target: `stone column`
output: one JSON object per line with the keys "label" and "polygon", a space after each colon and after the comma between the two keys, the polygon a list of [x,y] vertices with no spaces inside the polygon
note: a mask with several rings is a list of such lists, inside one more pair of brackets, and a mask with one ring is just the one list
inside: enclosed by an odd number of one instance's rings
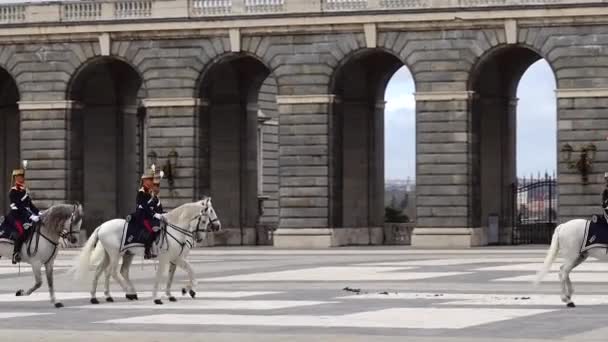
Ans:
{"label": "stone column", "polygon": [[11,186],[10,182],[13,169],[19,167],[20,163],[19,154],[20,156],[20,144],[19,109],[15,102],[13,104],[0,107],[0,134],[2,134],[2,138],[0,141],[0,157],[4,163],[0,169],[0,192],[3,196],[0,196],[0,207],[5,213],[9,208],[9,202],[6,194],[8,193]]}
{"label": "stone column", "polygon": [[412,245],[419,247],[464,247],[482,245],[487,242],[483,231],[473,219],[479,216],[475,211],[480,199],[474,188],[479,178],[475,173],[474,163],[478,162],[476,155],[477,138],[472,134],[473,130],[470,109],[471,92],[433,92],[416,94],[417,108],[417,174],[416,183],[417,219],[412,238]]}
{"label": "stone column", "polygon": [[197,147],[199,111],[200,100],[196,98],[149,98],[142,101],[146,109],[148,133],[146,154],[153,151],[157,154],[157,161],[158,167],[166,167],[168,163],[168,155],[173,149],[178,153],[177,164],[173,166],[173,186],[170,186],[167,178],[161,183],[161,195],[165,209],[171,209],[188,202],[198,200],[200,195],[197,190],[197,182],[199,154]]}
{"label": "stone column", "polygon": [[274,236],[274,246],[282,248],[322,248],[336,245],[332,232],[332,210],[331,205],[333,169],[331,151],[332,145],[330,132],[332,127],[331,109],[335,96],[322,94],[320,95],[308,95],[278,96],[280,132],[279,139],[279,180],[279,208],[279,227]]}
{"label": "stone column", "polygon": [[119,216],[124,217],[133,211],[134,205],[133,194],[138,192],[141,174],[144,168],[140,167],[140,160],[146,156],[140,156],[138,151],[141,138],[138,133],[138,106],[125,106],[120,108],[118,114],[119,128],[122,132],[117,132],[117,136],[120,137],[117,156],[118,158],[118,173],[122,176],[118,180],[119,189],[117,191],[118,197],[117,199],[118,203],[117,207]]}
{"label": "stone column", "polygon": [[71,110],[78,105],[72,101],[20,101],[19,105],[20,115],[20,158],[28,160],[27,181],[32,196],[38,208],[45,209],[54,204],[63,203],[69,200],[68,191],[69,165],[68,161],[70,139],[69,130]]}
{"label": "stone column", "polygon": [[516,169],[516,119],[517,99],[481,96],[475,96],[473,107],[475,111],[472,120],[480,120],[476,134],[479,140],[479,171],[480,181],[478,185],[480,195],[479,206],[480,218],[474,218],[474,223],[488,233],[489,224],[488,219],[491,215],[499,216],[499,230],[495,240],[487,242],[499,243],[510,243],[512,234],[513,194],[513,187],[517,180]]}

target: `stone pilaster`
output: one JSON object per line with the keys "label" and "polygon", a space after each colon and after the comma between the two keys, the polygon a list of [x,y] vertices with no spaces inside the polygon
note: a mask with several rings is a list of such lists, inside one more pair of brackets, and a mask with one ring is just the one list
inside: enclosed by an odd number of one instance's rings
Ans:
{"label": "stone pilaster", "polygon": [[28,161],[28,168],[27,172],[28,186],[37,205],[41,208],[47,208],[54,204],[66,202],[73,199],[68,196],[69,186],[69,164],[68,160],[69,148],[69,118],[72,110],[79,105],[72,101],[23,101],[19,103],[20,117],[20,158]]}
{"label": "stone pilaster", "polygon": [[[608,88],[594,88],[590,89],[557,89],[558,105],[558,191],[559,195],[558,204],[559,223],[578,218],[587,218],[591,215],[601,212],[601,192],[604,187],[603,173],[608,171],[608,120],[606,120],[606,109],[608,105]],[[580,160],[580,149],[591,143],[598,149],[586,185],[583,181],[580,172],[575,168],[571,168],[569,164]],[[559,152],[565,144],[571,145],[574,150],[569,161],[563,159]]]}
{"label": "stone pilaster", "polygon": [[332,232],[331,211],[337,209],[330,204],[332,188],[331,151],[330,131],[331,127],[331,108],[335,96],[322,94],[324,95],[278,96],[280,132],[279,137],[279,194],[279,227],[274,236],[274,246],[284,248],[316,248],[337,245]]}
{"label": "stone pilaster", "polygon": [[165,208],[170,209],[185,203],[194,201],[199,199],[200,195],[197,190],[197,179],[199,151],[197,151],[198,119],[200,100],[195,98],[149,98],[142,101],[146,111],[147,136],[146,145],[143,150],[148,165],[147,155],[153,151],[157,156],[157,166],[162,168],[168,164],[168,156],[171,151],[176,151],[178,155],[177,162],[173,169],[173,186],[169,185],[168,178],[161,183],[161,194]]}
{"label": "stone pilaster", "polygon": [[474,217],[478,216],[476,203],[480,200],[475,185],[479,178],[472,166],[476,159],[476,139],[473,134],[470,110],[471,92],[429,92],[431,93],[416,93],[417,107],[417,174],[416,181],[417,219],[412,238],[412,245],[420,247],[461,247],[481,245],[486,243],[485,231],[474,224]]}

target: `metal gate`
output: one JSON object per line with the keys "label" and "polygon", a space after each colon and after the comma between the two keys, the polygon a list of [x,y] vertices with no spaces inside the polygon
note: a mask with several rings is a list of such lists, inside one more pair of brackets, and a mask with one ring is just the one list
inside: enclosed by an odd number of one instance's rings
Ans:
{"label": "metal gate", "polygon": [[514,203],[512,244],[549,244],[557,221],[557,193],[556,180],[555,176],[545,175],[545,178],[540,177],[518,180],[518,183],[513,185],[513,199]]}

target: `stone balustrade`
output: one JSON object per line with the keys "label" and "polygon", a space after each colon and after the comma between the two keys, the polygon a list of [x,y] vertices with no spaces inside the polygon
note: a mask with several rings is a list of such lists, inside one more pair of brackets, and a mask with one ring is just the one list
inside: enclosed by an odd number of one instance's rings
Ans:
{"label": "stone balustrade", "polygon": [[414,11],[427,10],[455,10],[459,9],[534,6],[590,5],[607,3],[607,0],[305,0],[143,0],[116,0],[92,1],[31,2],[0,5],[0,24],[59,22],[74,22],[149,19],[191,18],[202,17],[255,15],[292,14],[356,11],[410,10]]}

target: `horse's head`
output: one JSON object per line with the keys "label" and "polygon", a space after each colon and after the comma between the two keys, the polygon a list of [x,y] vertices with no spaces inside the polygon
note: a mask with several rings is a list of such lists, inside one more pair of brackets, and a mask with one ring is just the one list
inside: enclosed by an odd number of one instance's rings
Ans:
{"label": "horse's head", "polygon": [[220,231],[221,229],[221,223],[213,207],[211,197],[206,197],[205,199],[201,200],[201,203],[203,207],[203,214],[207,215],[208,220],[207,225],[208,228],[210,225],[210,230],[213,231]]}
{"label": "horse's head", "polygon": [[194,235],[195,240],[199,243],[205,238],[205,234],[210,230],[213,231],[217,231],[221,229],[221,224],[213,207],[212,202],[210,197],[206,197],[196,203],[200,206],[200,211],[198,215],[197,214],[198,218],[195,223],[195,227],[191,227],[191,231],[195,234]]}
{"label": "horse's head", "polygon": [[56,233],[59,237],[72,244],[77,243],[83,218],[83,209],[81,204],[77,203],[73,205],[67,204],[60,204],[52,206],[41,214],[42,222],[46,228]]}

